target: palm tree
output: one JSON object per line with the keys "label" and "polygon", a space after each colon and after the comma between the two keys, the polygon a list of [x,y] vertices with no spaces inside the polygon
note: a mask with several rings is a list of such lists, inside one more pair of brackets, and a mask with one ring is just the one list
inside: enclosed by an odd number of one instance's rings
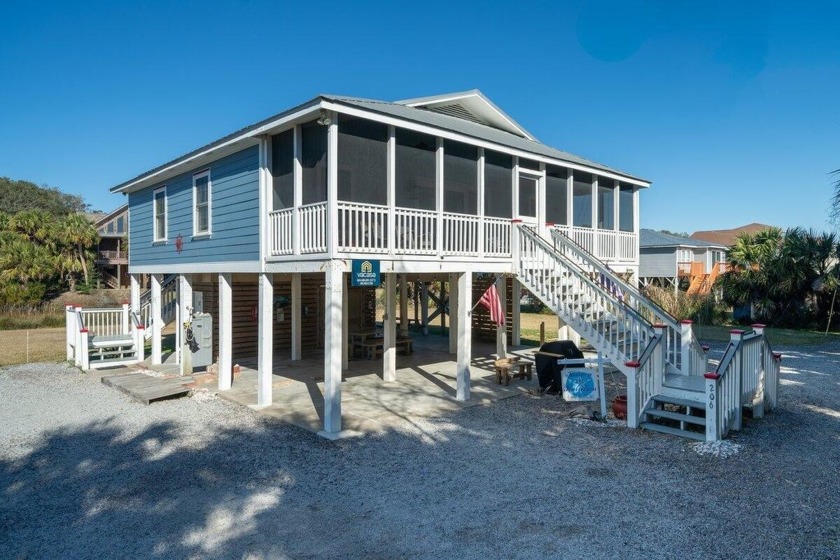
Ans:
{"label": "palm tree", "polygon": [[83,274],[84,282],[89,284],[89,278],[88,261],[92,259],[92,250],[98,242],[99,236],[93,224],[82,214],[71,214],[62,219],[58,226],[58,230],[66,244],[70,246],[73,257],[77,262]]}

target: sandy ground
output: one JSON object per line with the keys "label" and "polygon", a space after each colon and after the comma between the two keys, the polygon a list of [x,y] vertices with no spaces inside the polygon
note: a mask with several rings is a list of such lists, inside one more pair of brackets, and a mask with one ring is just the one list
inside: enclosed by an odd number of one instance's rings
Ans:
{"label": "sandy ground", "polygon": [[687,440],[569,419],[570,407],[557,397],[525,395],[463,410],[432,420],[409,417],[384,434],[331,442],[294,427],[276,423],[242,407],[209,397],[165,401],[145,407],[64,365],[44,364],[3,368],[0,377],[0,558],[616,558],[682,557],[687,558],[840,558],[840,509],[835,498],[840,457],[840,344],[785,349],[780,408],[762,420],[751,420],[730,440],[740,445],[740,452],[726,459],[696,453]]}

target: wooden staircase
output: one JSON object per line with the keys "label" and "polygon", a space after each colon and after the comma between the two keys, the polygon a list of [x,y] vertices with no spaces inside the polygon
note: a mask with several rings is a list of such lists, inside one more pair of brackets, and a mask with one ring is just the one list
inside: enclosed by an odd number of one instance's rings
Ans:
{"label": "wooden staircase", "polygon": [[742,410],[747,406],[759,411],[759,415],[776,404],[780,357],[772,353],[759,324],[750,334],[739,330],[732,331],[732,339],[716,371],[709,373],[706,349],[700,345],[693,333],[690,321],[678,321],[599,261],[557,230],[550,230],[546,237],[521,223],[514,228],[514,270],[519,281],[602,354],[628,378],[628,425],[702,441],[713,441],[724,437],[730,429],[740,429]]}
{"label": "wooden staircase", "polygon": [[[161,311],[162,321],[161,330],[170,323],[175,320],[177,309],[177,275],[166,275],[161,284]],[[154,320],[151,303],[151,290],[148,290],[141,295],[140,302],[140,310],[139,315],[141,324],[145,326],[145,340],[151,339],[153,332],[152,328]]]}

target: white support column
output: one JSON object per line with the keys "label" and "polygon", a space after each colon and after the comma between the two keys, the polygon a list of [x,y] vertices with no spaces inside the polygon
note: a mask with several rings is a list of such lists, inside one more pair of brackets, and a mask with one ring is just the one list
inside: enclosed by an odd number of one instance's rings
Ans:
{"label": "white support column", "polygon": [[396,380],[396,325],[395,321],[396,303],[396,274],[392,273],[385,273],[385,311],[383,317],[384,332],[383,355],[383,380],[386,382],[391,382]]}
{"label": "white support column", "polygon": [[598,191],[598,176],[593,174],[592,177],[591,190],[592,202],[591,206],[592,214],[593,242],[592,253],[597,258],[602,259],[603,257],[598,246],[598,212],[599,208]]}
{"label": "white support column", "polygon": [[408,311],[408,283],[405,274],[401,274],[399,279],[400,295],[399,303],[400,309],[400,328],[404,333],[408,333],[409,324]]}
{"label": "white support column", "polygon": [[291,361],[302,360],[302,304],[301,299],[302,295],[302,277],[300,273],[293,273],[291,281],[291,330],[292,343],[291,352]]}
{"label": "white support column", "polygon": [[131,330],[130,311],[130,306],[129,302],[124,302],[122,305],[122,334],[130,334]]}
{"label": "white support column", "polygon": [[393,255],[396,243],[395,202],[396,177],[395,172],[396,148],[395,127],[391,125],[388,129],[386,176],[386,203],[388,214],[387,229],[387,243],[388,253]]}
{"label": "white support column", "polygon": [[485,228],[484,217],[485,195],[485,180],[484,165],[485,159],[484,148],[478,148],[478,160],[477,167],[478,191],[477,214],[479,218],[478,243],[478,252],[480,257],[483,258],[485,253]]}
{"label": "white support column", "polygon": [[449,354],[457,354],[458,344],[458,324],[460,320],[458,313],[458,302],[461,296],[458,285],[458,273],[449,273],[449,285],[450,289],[449,296],[450,321],[449,336]]}
{"label": "white support column", "polygon": [[302,176],[301,153],[302,138],[300,125],[296,125],[293,130],[293,152],[294,156],[293,165],[293,222],[292,226],[293,244],[293,255],[300,255],[300,242],[301,236],[300,213],[300,208],[302,205]]}
{"label": "white support column", "polygon": [[699,372],[691,371],[692,363],[693,361],[691,355],[691,344],[693,336],[693,321],[689,320],[680,320],[681,336],[681,365],[680,369],[683,375],[699,375],[707,373],[705,372]]}
{"label": "white support column", "polygon": [[272,187],[272,178],[270,168],[270,137],[262,134],[259,138],[259,210],[258,214],[259,218],[259,239],[260,261],[264,262],[269,253],[270,235],[269,213],[273,204]]}
{"label": "white support column", "polygon": [[218,389],[221,391],[230,389],[232,385],[232,326],[233,322],[232,305],[232,275],[228,273],[222,273],[218,274],[219,294],[218,331],[219,341],[218,376]]}
{"label": "white support column", "polygon": [[570,169],[567,176],[567,187],[566,191],[567,199],[567,218],[566,223],[570,228],[574,226],[574,212],[573,208],[574,200],[574,171]]}
{"label": "white support column", "polygon": [[[497,326],[496,340],[497,354],[498,360],[507,357],[507,325]],[[503,312],[506,316],[507,304],[507,298],[506,279],[504,275],[500,275],[496,280],[495,284],[502,306]]]}
{"label": "white support column", "polygon": [[73,305],[65,305],[65,324],[66,354],[66,360],[69,361],[74,359],[74,348],[78,329],[75,308]]}
{"label": "white support column", "polygon": [[[471,332],[471,297],[458,297],[457,314],[459,318],[457,322],[458,328],[458,345],[456,363],[457,389],[456,398],[460,401],[470,400],[470,378],[471,344],[472,337]],[[459,294],[472,294],[472,272],[459,273],[457,282],[458,286],[457,290]]]}
{"label": "white support column", "polygon": [[338,247],[338,179],[338,115],[333,112],[330,113],[331,123],[328,129],[327,164],[327,176],[328,180],[327,191],[327,197],[328,203],[327,207],[329,220],[327,229],[328,233],[328,244],[327,248],[329,256],[333,256],[336,252]]}
{"label": "white support column", "polygon": [[273,273],[259,273],[258,278],[258,368],[257,393],[257,405],[263,407],[271,405],[273,397],[272,392],[273,356]]}
{"label": "white support column", "polygon": [[129,274],[130,284],[130,310],[132,313],[139,314],[140,310],[140,278],[138,274]]}
{"label": "white support column", "polygon": [[325,328],[324,354],[325,358],[324,417],[324,430],[318,434],[328,438],[337,437],[342,428],[341,411],[341,352],[342,328],[344,277],[341,263],[337,261],[330,261],[325,271],[325,296],[324,300],[325,308],[324,312]]}
{"label": "white support column", "polygon": [[443,256],[443,233],[444,229],[443,224],[444,200],[444,146],[442,137],[436,137],[436,154],[435,165],[436,169],[435,180],[435,194],[437,215],[436,224],[436,231],[435,235],[436,239],[437,254],[441,259]]}
{"label": "white support column", "polygon": [[512,278],[512,297],[511,303],[512,307],[512,342],[513,346],[519,346],[521,343],[521,320],[520,295],[522,288],[521,283],[516,278]]}
{"label": "white support column", "polygon": [[162,275],[158,274],[151,274],[151,312],[152,332],[151,361],[152,365],[160,365],[162,362],[162,327],[163,319],[162,312],[161,291]]}
{"label": "white support column", "polygon": [[177,342],[176,347],[179,353],[178,358],[178,362],[181,366],[181,375],[187,375],[192,374],[191,355],[187,356],[184,351],[185,342],[184,335],[184,323],[190,320],[192,309],[192,289],[191,274],[181,274],[178,279],[179,285],[179,294],[178,306],[179,314],[178,323],[176,327]]}

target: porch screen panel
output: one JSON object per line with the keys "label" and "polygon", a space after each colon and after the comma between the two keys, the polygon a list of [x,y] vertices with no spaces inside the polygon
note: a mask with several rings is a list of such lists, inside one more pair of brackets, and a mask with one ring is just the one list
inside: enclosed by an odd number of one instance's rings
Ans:
{"label": "porch screen panel", "polygon": [[573,174],[573,225],[579,227],[592,227],[592,175],[586,173],[575,171]]}
{"label": "porch screen panel", "polygon": [[519,176],[519,204],[518,211],[520,216],[536,217],[537,213],[536,202],[538,179],[531,177]]}
{"label": "porch screen panel", "polygon": [[540,171],[540,163],[535,161],[526,159],[521,157],[518,161],[519,167],[523,168],[536,171]]}
{"label": "porch screen panel", "polygon": [[615,181],[612,179],[598,177],[598,228],[610,230],[614,229],[614,217]]}
{"label": "porch screen panel", "polygon": [[633,187],[621,184],[619,188],[619,229],[622,231],[626,231],[630,232],[634,231],[634,217],[633,194]]}
{"label": "porch screen panel", "polygon": [[273,210],[293,207],[294,202],[294,130],[289,130],[272,136],[272,162],[273,200]]}
{"label": "porch screen panel", "polygon": [[315,122],[311,122],[301,126],[302,143],[301,150],[302,182],[302,201],[303,205],[327,201],[327,161],[328,127],[320,125]]}
{"label": "porch screen panel", "polygon": [[546,170],[546,194],[545,199],[546,222],[562,225],[567,225],[568,190],[567,179],[567,170],[559,167],[548,166]]}
{"label": "porch screen panel", "polygon": [[478,149],[471,145],[446,140],[444,144],[444,211],[449,212],[477,215],[478,185]]}
{"label": "porch screen panel", "polygon": [[396,160],[395,165],[396,189],[395,198],[397,207],[434,210],[436,205],[435,186],[435,162],[436,140],[434,136],[419,133],[403,129],[396,129]]}
{"label": "porch screen panel", "polygon": [[492,217],[507,218],[512,218],[512,156],[485,150],[485,191],[484,195],[485,201],[485,215]]}
{"label": "porch screen panel", "polygon": [[338,199],[344,201],[385,205],[387,200],[387,152],[388,130],[386,125],[363,119],[341,115],[338,125]]}

